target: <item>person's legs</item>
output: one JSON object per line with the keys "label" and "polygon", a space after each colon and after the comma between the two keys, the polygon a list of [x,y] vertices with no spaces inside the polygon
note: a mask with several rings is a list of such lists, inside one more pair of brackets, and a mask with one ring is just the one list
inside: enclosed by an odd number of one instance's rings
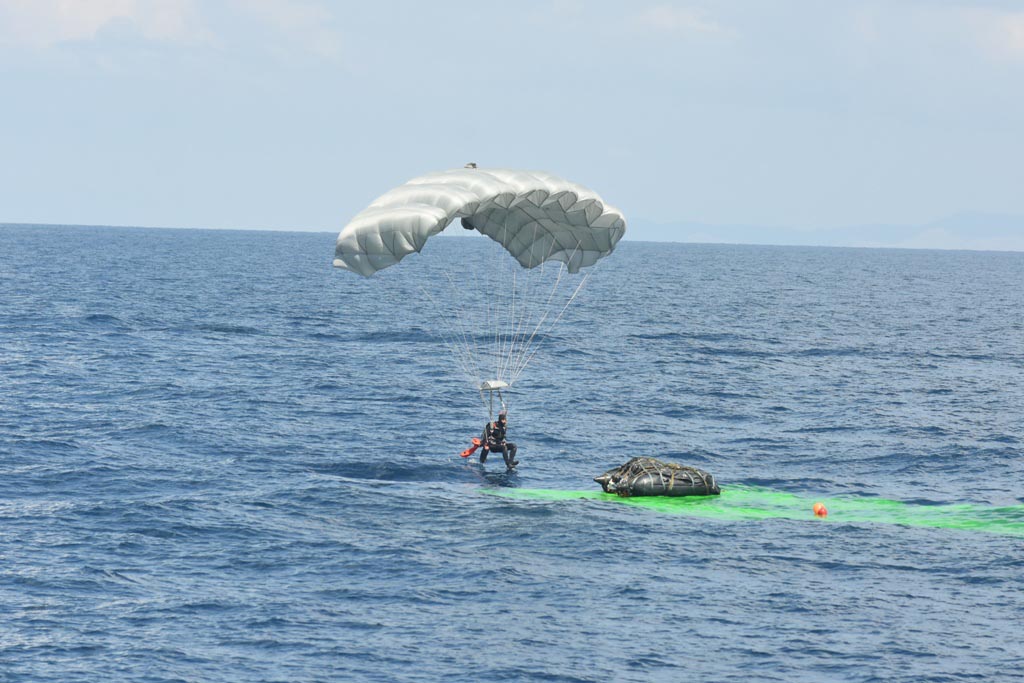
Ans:
{"label": "person's legs", "polygon": [[485,464],[489,451],[501,453],[506,466],[509,470],[514,469],[518,462],[515,458],[517,448],[515,443],[506,443],[499,446],[493,444],[488,447],[484,447],[480,456],[480,462]]}
{"label": "person's legs", "polygon": [[510,471],[513,467],[511,453],[508,444],[502,444],[501,449],[502,455],[506,466]]}

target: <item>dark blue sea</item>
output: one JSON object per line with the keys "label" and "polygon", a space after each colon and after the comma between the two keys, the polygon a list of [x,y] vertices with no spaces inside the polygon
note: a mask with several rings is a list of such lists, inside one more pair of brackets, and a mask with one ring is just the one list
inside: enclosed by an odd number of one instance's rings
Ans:
{"label": "dark blue sea", "polygon": [[510,437],[520,445],[518,473],[457,456],[487,420],[487,411],[456,371],[433,312],[420,298],[426,264],[449,264],[467,289],[489,287],[489,273],[473,266],[479,240],[439,238],[402,264],[368,280],[331,267],[335,234],[0,226],[0,681],[239,681],[1024,681],[1024,538],[954,529],[783,519],[731,521],[693,518],[594,500],[517,500],[487,493],[500,488],[595,490],[592,477],[637,455],[653,455],[712,471],[721,485],[761,486],[811,497],[876,497],[926,505],[960,503],[1007,506],[1024,503],[1024,253],[625,243],[596,270],[518,384],[510,408]]}

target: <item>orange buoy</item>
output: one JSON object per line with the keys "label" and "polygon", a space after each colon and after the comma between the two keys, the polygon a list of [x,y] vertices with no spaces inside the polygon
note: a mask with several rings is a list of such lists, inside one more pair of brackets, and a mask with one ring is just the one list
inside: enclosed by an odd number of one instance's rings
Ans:
{"label": "orange buoy", "polygon": [[820,502],[816,502],[812,508],[814,515],[818,517],[827,517],[828,512],[824,504]]}

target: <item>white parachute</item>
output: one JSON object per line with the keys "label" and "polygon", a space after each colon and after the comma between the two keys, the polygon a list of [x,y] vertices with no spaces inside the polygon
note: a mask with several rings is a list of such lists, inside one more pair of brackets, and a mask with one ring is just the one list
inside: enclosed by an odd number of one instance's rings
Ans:
{"label": "white parachute", "polygon": [[[443,333],[459,364],[481,392],[494,382],[510,387],[536,352],[534,342],[551,331],[586,280],[574,283],[571,277],[611,253],[626,230],[623,214],[590,189],[546,172],[477,168],[472,163],[465,168],[431,173],[413,179],[379,197],[342,229],[336,243],[334,266],[368,276],[396,264],[413,252],[420,252],[429,238],[440,233],[458,217],[465,229],[478,231],[501,246],[504,277],[496,277],[497,268],[489,268],[489,291],[478,307],[469,295],[454,298],[459,303],[439,302],[425,289],[440,311],[451,311],[456,319],[447,321]],[[455,290],[458,278],[448,277]],[[560,291],[571,291],[566,302]],[[482,320],[488,331],[479,333]]]}
{"label": "white parachute", "polygon": [[456,218],[499,243],[525,268],[533,268],[549,260],[562,261],[572,274],[612,252],[625,231],[625,221],[620,211],[607,204],[593,191],[545,172],[467,168],[427,174],[413,179],[381,196],[343,228],[337,240],[334,265],[367,276],[397,263],[412,252],[420,252],[428,238],[441,232]]}

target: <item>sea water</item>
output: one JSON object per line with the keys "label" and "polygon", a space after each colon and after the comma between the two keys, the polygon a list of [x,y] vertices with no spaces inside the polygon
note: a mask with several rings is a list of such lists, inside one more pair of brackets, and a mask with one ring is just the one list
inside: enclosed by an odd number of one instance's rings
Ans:
{"label": "sea water", "polygon": [[0,226],[0,677],[4,681],[762,681],[895,681],[1024,680],[1024,540],[1011,536],[841,517],[741,519],[691,516],[599,500],[492,496],[506,489],[598,490],[591,477],[641,454],[708,469],[725,490],[767,489],[802,499],[895,500],[916,506],[1017,506],[1024,498],[1024,253],[624,243],[598,267],[511,394],[510,438],[519,444],[520,470],[508,476],[496,455],[485,466],[457,456],[487,420],[487,409],[455,369],[434,308],[421,298],[431,265],[445,264],[466,289],[494,286],[486,269],[477,268],[478,240],[437,238],[401,265],[369,280],[332,268],[333,234]]}

